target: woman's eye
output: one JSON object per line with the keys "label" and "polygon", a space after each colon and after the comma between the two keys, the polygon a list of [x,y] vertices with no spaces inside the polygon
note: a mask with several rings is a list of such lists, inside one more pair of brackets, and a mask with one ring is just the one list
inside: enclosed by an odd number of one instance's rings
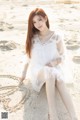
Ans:
{"label": "woman's eye", "polygon": [[[40,20],[39,18],[37,22],[40,21],[42,21],[41,17]],[[34,24],[36,24],[35,20],[33,23]]]}
{"label": "woman's eye", "polygon": [[36,22],[33,22],[34,25]]}

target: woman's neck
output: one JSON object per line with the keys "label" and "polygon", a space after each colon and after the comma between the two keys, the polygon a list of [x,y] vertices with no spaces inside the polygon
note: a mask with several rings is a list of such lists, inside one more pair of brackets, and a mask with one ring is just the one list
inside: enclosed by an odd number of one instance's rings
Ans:
{"label": "woman's neck", "polygon": [[48,28],[43,31],[40,31],[39,34],[40,36],[44,37],[50,33],[50,30]]}

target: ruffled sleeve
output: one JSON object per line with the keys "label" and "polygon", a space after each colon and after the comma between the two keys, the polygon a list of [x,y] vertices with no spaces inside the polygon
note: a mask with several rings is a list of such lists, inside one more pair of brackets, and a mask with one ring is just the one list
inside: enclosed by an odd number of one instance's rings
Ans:
{"label": "ruffled sleeve", "polygon": [[63,34],[57,34],[56,41],[58,51],[60,56],[62,60],[62,62],[65,60],[66,56],[66,49],[64,41],[64,37]]}
{"label": "ruffled sleeve", "polygon": [[63,63],[62,65],[61,63],[62,69],[64,76],[65,79],[64,79],[66,83],[73,83],[73,74],[72,70],[73,72],[72,68],[73,70],[73,65],[70,57],[71,57],[66,48],[66,46],[64,41],[64,37],[61,33],[60,35],[57,35],[56,44],[57,44],[59,53],[62,60],[62,64]]}
{"label": "ruffled sleeve", "polygon": [[27,54],[24,54],[22,58],[23,63],[28,64],[30,63],[30,59]]}

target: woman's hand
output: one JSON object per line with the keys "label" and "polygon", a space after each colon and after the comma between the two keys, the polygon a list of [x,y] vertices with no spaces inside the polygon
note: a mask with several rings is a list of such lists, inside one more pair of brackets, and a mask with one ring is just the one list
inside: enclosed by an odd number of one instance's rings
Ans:
{"label": "woman's hand", "polygon": [[24,67],[24,69],[22,73],[22,77],[20,79],[19,85],[17,86],[21,86],[23,83],[23,81],[25,78],[28,66],[28,63],[26,63]]}
{"label": "woman's hand", "polygon": [[60,62],[61,64],[61,58],[57,58],[56,60],[53,60],[45,65],[48,65],[46,66],[53,67],[59,64]]}
{"label": "woman's hand", "polygon": [[45,65],[51,67],[53,66],[49,63],[48,63]]}
{"label": "woman's hand", "polygon": [[46,66],[53,67],[57,65],[57,60],[53,61],[52,61],[46,64]]}
{"label": "woman's hand", "polygon": [[23,77],[19,79],[21,80],[20,81],[18,86],[20,87],[23,83],[23,80],[26,78]]}

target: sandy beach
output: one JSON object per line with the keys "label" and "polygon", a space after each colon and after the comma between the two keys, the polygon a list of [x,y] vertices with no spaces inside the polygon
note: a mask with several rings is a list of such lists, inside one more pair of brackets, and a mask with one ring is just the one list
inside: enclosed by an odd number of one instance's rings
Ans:
{"label": "sandy beach", "polygon": [[[50,29],[62,32],[63,35],[64,33],[64,40],[67,50],[67,62],[69,67],[66,70],[71,69],[72,79],[73,80],[68,82],[70,83],[66,83],[66,85],[71,95],[75,108],[78,118],[79,120],[80,118],[80,4],[55,4],[51,1],[53,0],[48,1],[44,0],[39,1],[35,0],[35,2],[27,0],[20,1],[18,0],[12,2],[11,0],[0,0],[0,52],[0,120],[2,120],[5,115],[8,120],[48,120],[48,107],[46,95],[45,90],[45,86],[41,89],[40,93],[35,92],[32,87],[30,81],[24,80],[24,84],[19,88],[18,86],[19,82],[19,78],[21,77],[22,72],[25,62],[25,43],[26,39],[27,29],[28,16],[31,11],[33,8],[40,7],[44,9],[48,15],[49,16],[50,24]],[[56,103],[59,120],[71,120],[69,116],[68,112],[65,107],[57,90],[56,88]],[[67,71],[68,77],[70,73]],[[7,117],[6,113],[7,115],[8,113],[8,119]]]}

